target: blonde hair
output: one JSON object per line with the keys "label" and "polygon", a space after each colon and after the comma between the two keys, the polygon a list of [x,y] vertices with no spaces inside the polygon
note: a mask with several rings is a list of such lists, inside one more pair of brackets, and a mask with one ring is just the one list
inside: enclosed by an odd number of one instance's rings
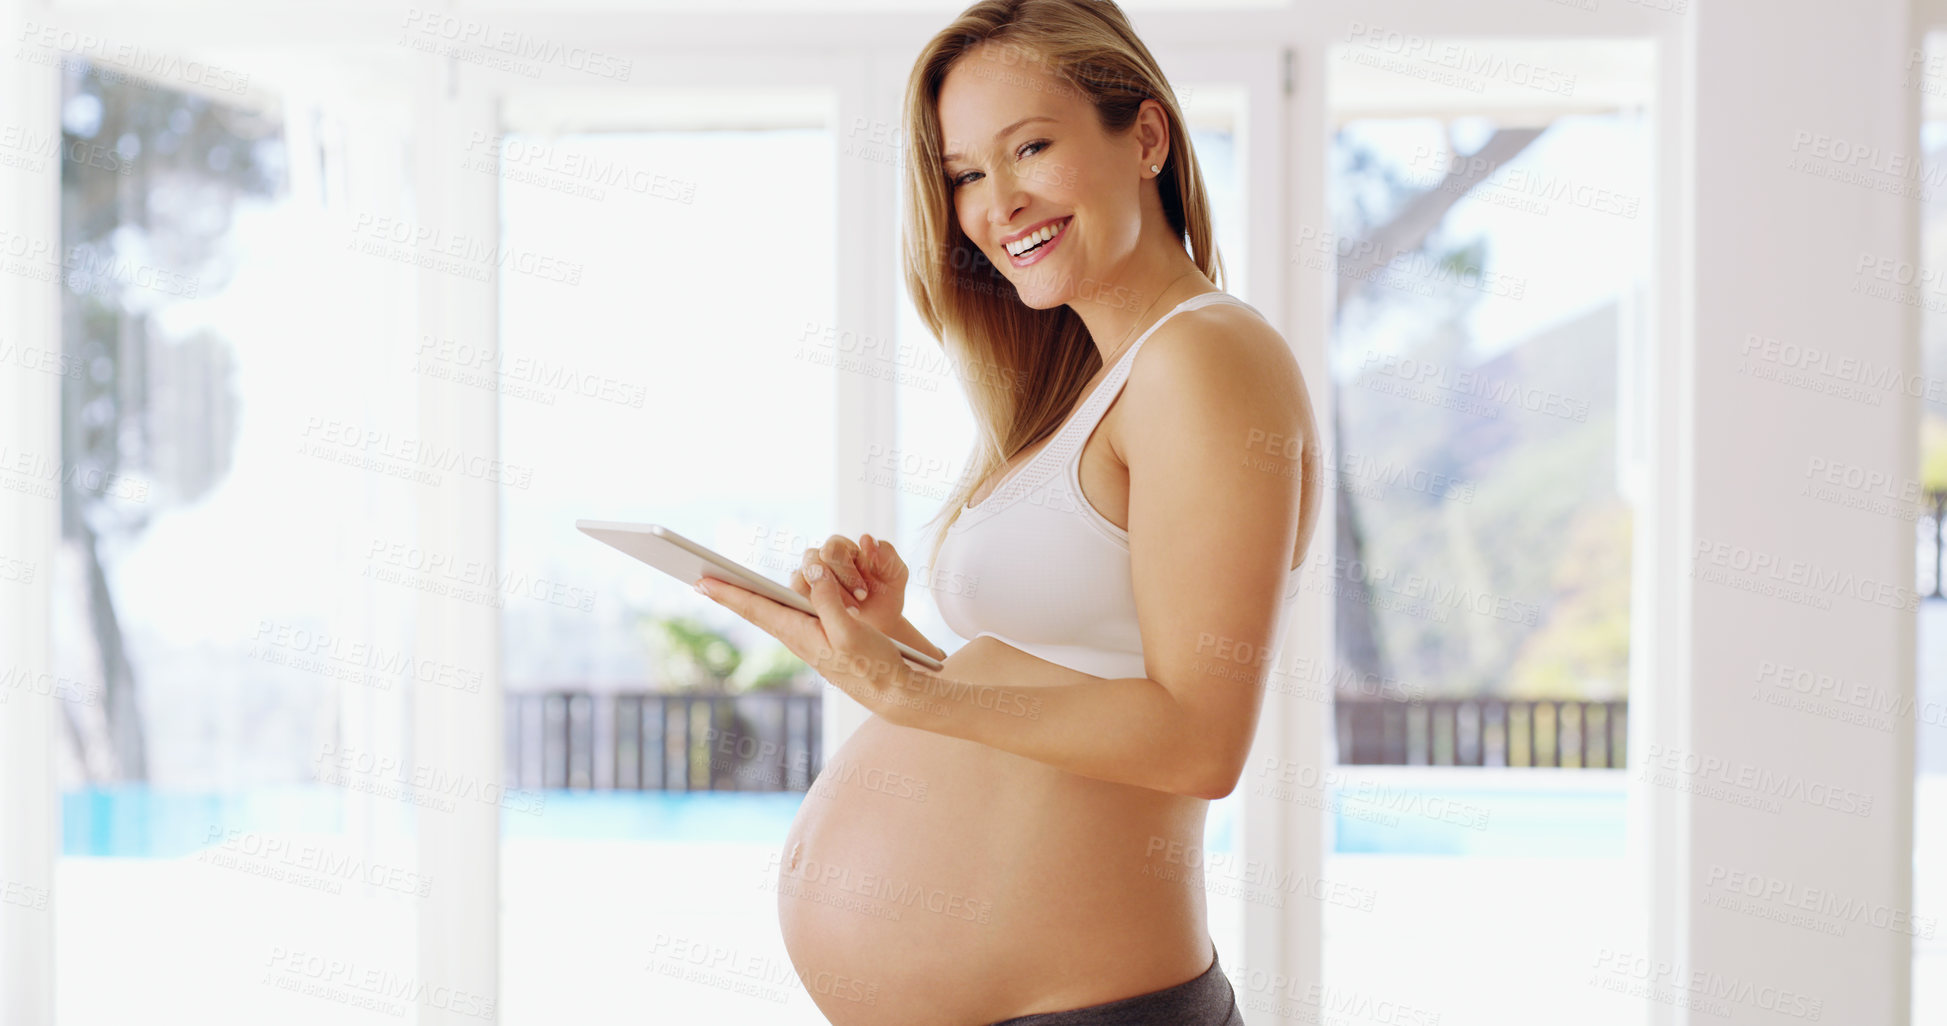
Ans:
{"label": "blonde hair", "polygon": [[1040,311],[1022,304],[1014,287],[960,229],[946,175],[937,103],[942,83],[954,63],[981,45],[996,45],[995,57],[1043,66],[1058,82],[1090,101],[1105,132],[1120,133],[1133,127],[1142,101],[1154,98],[1167,110],[1169,157],[1156,181],[1165,214],[1176,239],[1185,240],[1195,266],[1221,288],[1222,268],[1214,243],[1208,197],[1177,100],[1167,80],[1117,4],[1106,0],[984,0],[968,8],[923,47],[909,78],[905,99],[905,212],[902,263],[906,283],[919,315],[959,371],[976,421],[977,438],[969,459],[971,472],[952,489],[945,508],[927,523],[946,518],[933,534],[926,568],[932,574],[945,536],[981,483],[1015,456],[1059,428],[1103,362],[1081,318],[1065,304]]}

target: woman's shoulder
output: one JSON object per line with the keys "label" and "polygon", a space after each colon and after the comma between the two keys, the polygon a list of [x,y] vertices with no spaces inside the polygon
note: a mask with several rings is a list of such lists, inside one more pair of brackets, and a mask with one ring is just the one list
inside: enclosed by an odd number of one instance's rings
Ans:
{"label": "woman's shoulder", "polygon": [[1297,440],[1316,439],[1317,421],[1305,379],[1296,356],[1282,334],[1251,308],[1222,300],[1211,301],[1162,322],[1134,358],[1118,406],[1123,407],[1110,432],[1111,446],[1126,465],[1135,444],[1127,424],[1144,425],[1144,432],[1157,439],[1182,430],[1202,430],[1262,432],[1258,437]]}
{"label": "woman's shoulder", "polygon": [[1251,382],[1303,388],[1303,377],[1296,355],[1283,335],[1253,307],[1242,302],[1218,298],[1177,314],[1160,323],[1131,362],[1127,386],[1133,396],[1148,393],[1182,393],[1199,385],[1224,391],[1248,392]]}

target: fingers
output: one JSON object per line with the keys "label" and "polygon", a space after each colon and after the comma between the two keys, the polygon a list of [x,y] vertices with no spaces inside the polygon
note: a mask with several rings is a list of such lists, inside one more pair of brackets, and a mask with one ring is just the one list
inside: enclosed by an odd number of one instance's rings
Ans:
{"label": "fingers", "polygon": [[830,569],[819,548],[808,548],[803,551],[800,565],[793,573],[791,580],[791,588],[808,598],[812,592],[809,576],[810,568],[815,565]]}
{"label": "fingers", "polygon": [[855,599],[862,601],[870,595],[867,575],[862,566],[861,554],[857,545],[843,536],[833,535],[818,552],[818,557],[835,575],[839,585]]}
{"label": "fingers", "polygon": [[[832,622],[820,606],[821,617],[815,617],[725,581],[705,575],[697,582],[696,590],[778,639],[794,654],[812,664],[828,646],[823,643],[835,633],[823,624]],[[840,615],[837,619],[843,621],[845,628],[852,629],[851,617]],[[812,600],[816,608],[818,600],[814,591]],[[832,586],[827,585],[825,591],[829,594]]]}
{"label": "fingers", "polygon": [[811,550],[807,550],[799,568],[794,568],[789,577],[788,586],[797,593],[808,597],[811,592],[810,583],[804,578],[804,570],[809,564]]}
{"label": "fingers", "polygon": [[867,548],[867,560],[874,574],[882,580],[895,580],[902,565],[895,547],[891,542],[866,535],[862,536],[870,542]]}
{"label": "fingers", "polygon": [[778,604],[728,582],[705,575],[695,585],[696,590],[721,605],[775,636],[781,626],[771,614]]}
{"label": "fingers", "polygon": [[846,604],[836,576],[820,563],[814,563],[804,571],[811,584],[810,599],[827,636],[833,644],[842,648],[857,629],[856,623],[857,609]]}

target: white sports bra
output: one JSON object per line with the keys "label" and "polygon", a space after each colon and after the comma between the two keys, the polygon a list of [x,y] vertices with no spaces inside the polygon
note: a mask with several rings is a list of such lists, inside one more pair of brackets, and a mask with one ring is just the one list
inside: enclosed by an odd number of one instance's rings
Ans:
{"label": "white sports bra", "polygon": [[[1133,343],[1051,439],[978,505],[966,506],[943,540],[928,586],[947,626],[968,641],[988,634],[1039,657],[1098,677],[1146,676],[1133,584],[1128,533],[1108,520],[1084,498],[1078,475],[1083,445],[1119,393],[1139,349],[1157,327],[1179,312],[1225,300],[1256,309],[1221,290],[1192,295],[1160,318]],[[1285,599],[1295,594],[1302,566],[1288,570]]]}

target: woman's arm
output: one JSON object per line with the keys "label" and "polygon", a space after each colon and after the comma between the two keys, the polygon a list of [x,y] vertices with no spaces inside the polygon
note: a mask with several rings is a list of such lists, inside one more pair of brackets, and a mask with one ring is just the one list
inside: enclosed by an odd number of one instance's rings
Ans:
{"label": "woman's arm", "polygon": [[1316,438],[1301,373],[1282,338],[1249,312],[1219,306],[1167,321],[1137,356],[1120,402],[1130,405],[1115,441],[1130,469],[1130,550],[1147,677],[1107,679],[1063,667],[986,635],[956,650],[937,674],[905,667],[880,713],[891,721],[984,744],[1082,775],[1214,800],[1231,792],[1241,776],[1256,727],[1271,649],[1283,619],[1285,586],[1300,515],[1301,469],[1315,473]]}
{"label": "woman's arm", "polygon": [[879,713],[892,722],[984,744],[1086,776],[1197,797],[1221,798],[1235,786],[1235,776],[1225,777],[1208,742],[1211,736],[1171,689],[1149,678],[1105,678],[1086,674],[1040,658],[989,636],[978,638],[957,650],[938,673],[915,669],[903,676],[901,690]]}
{"label": "woman's arm", "polygon": [[912,625],[908,619],[902,615],[898,623],[888,630],[884,631],[888,636],[913,648],[931,655],[944,662],[948,657],[945,650],[932,643]]}

